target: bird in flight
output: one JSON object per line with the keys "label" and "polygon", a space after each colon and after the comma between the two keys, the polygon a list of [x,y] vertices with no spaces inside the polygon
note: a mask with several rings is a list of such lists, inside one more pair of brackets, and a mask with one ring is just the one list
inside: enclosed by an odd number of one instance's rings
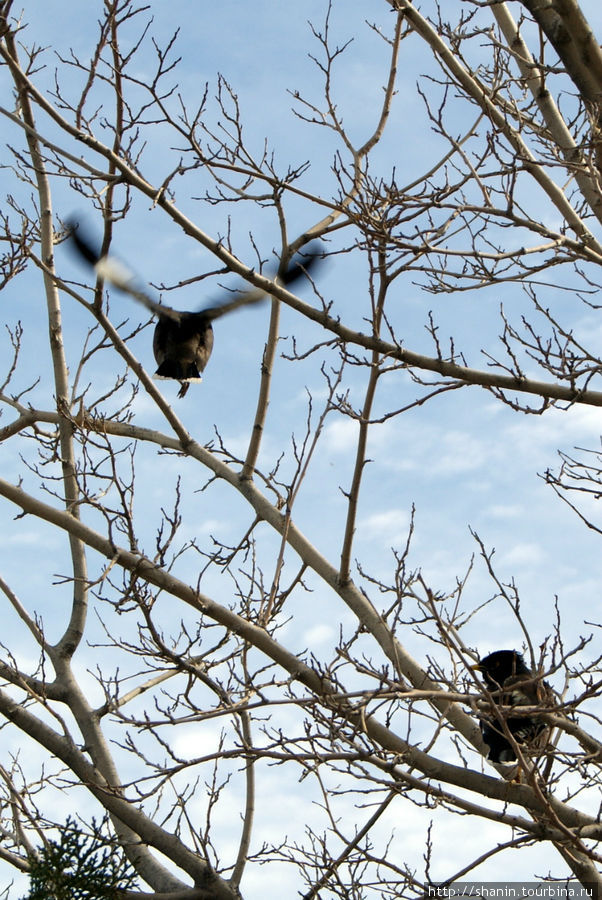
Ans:
{"label": "bird in flight", "polygon": [[[158,366],[155,377],[159,379],[172,379],[181,382],[178,397],[184,397],[190,384],[201,381],[201,375],[210,357],[214,345],[213,321],[239,308],[265,299],[265,292],[256,289],[238,292],[233,298],[194,312],[178,311],[159,303],[137,286],[136,276],[122,263],[111,256],[100,256],[93,243],[83,232],[80,223],[69,220],[66,224],[73,245],[82,259],[96,270],[97,274],[134,298],[158,317],[153,338],[153,353]],[[298,257],[278,279],[282,285],[291,285],[305,275],[323,255],[321,250],[308,249],[306,253]]]}
{"label": "bird in flight", "polygon": [[[487,689],[500,707],[509,707],[518,710],[521,706],[548,707],[553,704],[553,693],[551,687],[529,669],[520,653],[509,649],[492,652],[471,668],[482,674]],[[525,749],[542,750],[549,740],[550,728],[538,715],[509,715],[501,710],[497,716],[493,711],[480,719],[482,738],[489,748],[488,759],[495,763],[511,763],[517,760],[516,750],[505,732],[502,721],[516,744],[525,745]]]}

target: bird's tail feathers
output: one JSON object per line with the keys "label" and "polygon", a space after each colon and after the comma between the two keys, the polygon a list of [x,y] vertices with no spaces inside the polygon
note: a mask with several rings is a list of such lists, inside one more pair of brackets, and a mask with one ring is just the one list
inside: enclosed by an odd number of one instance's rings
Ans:
{"label": "bird's tail feathers", "polygon": [[165,359],[158,368],[154,377],[157,379],[167,379],[178,380],[182,382],[201,382],[202,378],[197,366],[195,363],[183,363],[174,359]]}

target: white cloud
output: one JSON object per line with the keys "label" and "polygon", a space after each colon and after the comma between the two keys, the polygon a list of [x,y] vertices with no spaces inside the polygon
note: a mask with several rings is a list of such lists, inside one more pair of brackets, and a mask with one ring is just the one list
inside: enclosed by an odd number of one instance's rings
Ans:
{"label": "white cloud", "polygon": [[354,447],[357,440],[358,427],[358,423],[354,420],[345,417],[334,420],[326,427],[324,432],[326,451],[334,453],[344,452],[348,453]]}
{"label": "white cloud", "polygon": [[325,624],[318,624],[306,630],[303,633],[302,643],[310,647],[314,648],[318,645],[332,643],[336,635],[336,630],[331,625]]}
{"label": "white cloud", "polygon": [[396,509],[391,509],[386,511],[375,513],[361,519],[358,524],[361,535],[366,539],[370,541],[377,537],[387,544],[398,544],[406,540],[410,517],[406,512]]}
{"label": "white cloud", "polygon": [[188,727],[181,727],[173,730],[177,733],[169,740],[174,753],[178,758],[188,760],[207,755],[217,752],[219,745],[221,733],[221,724],[217,718],[212,725],[208,723],[201,725],[192,725]]}
{"label": "white cloud", "polygon": [[518,567],[530,565],[541,565],[546,557],[546,553],[541,545],[531,542],[527,542],[516,545],[502,554],[500,554],[500,565],[507,567]]}
{"label": "white cloud", "polygon": [[492,518],[501,519],[515,519],[519,517],[523,511],[522,507],[516,504],[494,504],[486,510]]}
{"label": "white cloud", "polygon": [[6,544],[27,546],[34,545],[38,546],[43,545],[47,547],[53,547],[57,546],[59,542],[55,535],[42,531],[30,531],[16,531],[3,537]]}

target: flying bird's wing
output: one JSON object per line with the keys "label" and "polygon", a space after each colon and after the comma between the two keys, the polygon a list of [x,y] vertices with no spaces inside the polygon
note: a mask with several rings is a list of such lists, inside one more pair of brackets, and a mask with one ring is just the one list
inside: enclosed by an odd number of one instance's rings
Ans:
{"label": "flying bird's wing", "polygon": [[[135,275],[129,268],[114,257],[100,255],[90,238],[86,236],[79,222],[69,219],[66,223],[72,243],[81,258],[95,269],[98,275],[135,299],[156,315],[179,322],[183,313],[160,303],[152,298],[149,293],[141,288]],[[203,313],[208,321],[213,321],[245,305],[256,303],[265,299],[267,293],[260,289],[237,292],[231,300],[200,309],[197,313]],[[297,259],[279,279],[283,285],[289,285],[300,279],[304,275],[324,256],[320,249],[309,249],[301,260]]]}
{"label": "flying bird's wing", "polygon": [[[154,377],[180,381],[181,388],[178,397],[183,397],[191,382],[198,382],[211,354],[213,346],[213,336],[212,321],[221,317],[243,306],[265,300],[266,294],[265,290],[257,289],[236,292],[231,299],[193,312],[178,311],[159,303],[140,287],[136,276],[123,264],[114,258],[100,255],[89,238],[83,233],[79,223],[70,220],[67,225],[72,244],[81,258],[103,278],[141,303],[158,317],[153,340],[153,351],[158,367]],[[321,251],[309,249],[301,258],[294,261],[279,279],[282,284],[289,285],[301,278],[323,255]]]}
{"label": "flying bird's wing", "polygon": [[68,234],[80,256],[92,267],[96,266],[100,259],[100,254],[94,248],[90,241],[83,236],[80,229],[79,223],[68,221],[67,223]]}
{"label": "flying bird's wing", "polygon": [[[238,292],[232,300],[206,307],[199,311],[211,322],[233,311],[242,306],[266,299],[266,293],[260,289]],[[307,274],[324,255],[320,249],[310,249],[303,256],[301,261],[295,261],[277,280],[285,286],[291,285]]]}
{"label": "flying bird's wing", "polygon": [[132,297],[146,307],[151,313],[177,321],[181,320],[179,312],[154,300],[149,293],[141,288],[135,275],[127,266],[114,257],[106,256],[100,256],[89,237],[84,234],[80,223],[69,220],[67,224],[69,236],[79,256],[87,263],[94,268],[98,275]]}

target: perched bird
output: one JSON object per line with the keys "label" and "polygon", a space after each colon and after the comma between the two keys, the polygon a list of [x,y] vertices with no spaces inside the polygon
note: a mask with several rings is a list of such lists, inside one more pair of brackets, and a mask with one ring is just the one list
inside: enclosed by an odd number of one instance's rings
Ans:
{"label": "perched bird", "polygon": [[[140,302],[158,316],[153,338],[153,351],[158,367],[154,377],[161,379],[173,379],[181,382],[178,397],[184,397],[191,382],[201,382],[201,372],[205,369],[213,348],[214,338],[212,322],[237,308],[265,299],[265,293],[260,290],[252,290],[236,293],[232,299],[195,312],[178,311],[159,303],[137,287],[135,276],[120,262],[110,257],[101,257],[92,244],[83,234],[78,222],[68,222],[67,226],[72,243],[83,260],[95,268],[98,274]],[[322,255],[319,250],[308,250],[301,259],[291,265],[279,279],[280,283],[289,285],[301,278],[316,262]]]}
{"label": "perched bird", "polygon": [[[501,707],[540,706],[550,706],[553,702],[552,690],[547,683],[538,678],[526,665],[521,654],[513,650],[498,650],[483,658],[472,670],[482,673],[487,689]],[[519,716],[507,715],[505,711],[499,710],[507,728],[517,744],[526,745],[525,749],[543,750],[548,740],[550,729],[537,715]],[[480,719],[482,738],[489,748],[488,759],[495,763],[510,763],[516,761],[517,757],[515,750],[504,732],[501,719],[492,713]]]}

